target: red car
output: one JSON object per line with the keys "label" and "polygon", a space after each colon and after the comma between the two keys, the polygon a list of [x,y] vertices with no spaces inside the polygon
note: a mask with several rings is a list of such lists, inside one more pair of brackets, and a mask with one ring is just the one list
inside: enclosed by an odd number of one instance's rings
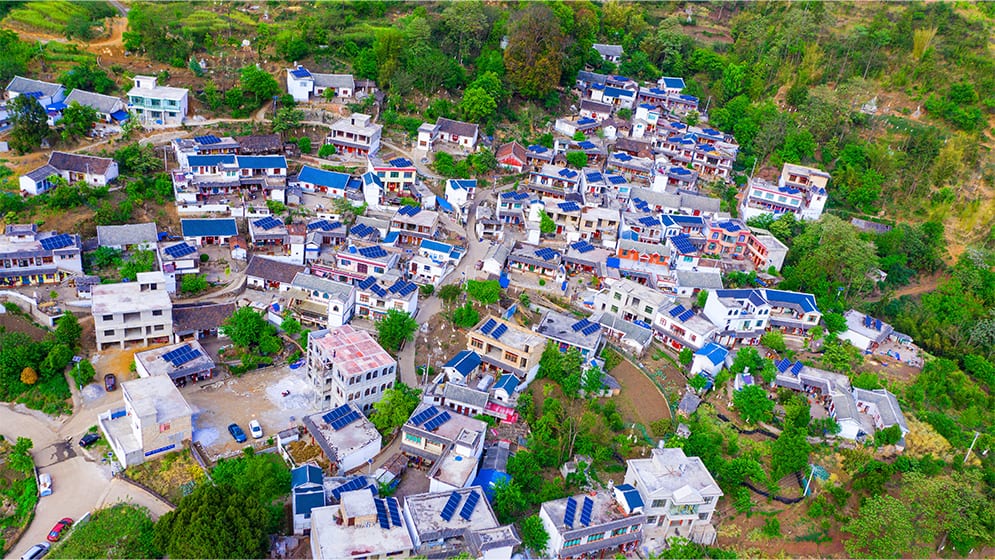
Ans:
{"label": "red car", "polygon": [[72,518],[64,518],[57,522],[48,535],[47,540],[51,542],[56,542],[60,539],[62,532],[72,526],[73,522]]}

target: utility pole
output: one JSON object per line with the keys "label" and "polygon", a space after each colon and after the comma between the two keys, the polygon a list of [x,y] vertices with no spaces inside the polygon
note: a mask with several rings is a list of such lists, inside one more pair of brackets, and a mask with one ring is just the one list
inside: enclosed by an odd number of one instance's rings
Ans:
{"label": "utility pole", "polygon": [[979,436],[981,434],[977,431],[975,431],[975,434],[971,444],[965,455],[964,462],[965,465],[967,461]]}

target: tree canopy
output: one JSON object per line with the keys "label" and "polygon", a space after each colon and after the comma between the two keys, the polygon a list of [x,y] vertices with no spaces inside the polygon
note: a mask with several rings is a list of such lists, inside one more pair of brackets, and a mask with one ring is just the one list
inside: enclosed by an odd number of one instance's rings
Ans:
{"label": "tree canopy", "polygon": [[412,341],[418,328],[418,322],[406,312],[394,309],[390,309],[385,315],[376,322],[376,327],[378,335],[378,340],[385,349],[392,351],[397,351],[405,341]]}
{"label": "tree canopy", "polygon": [[386,435],[391,433],[406,422],[420,402],[421,390],[412,388],[399,381],[394,387],[384,391],[382,398],[373,405],[375,411],[370,415],[370,419],[380,432]]}
{"label": "tree canopy", "polygon": [[176,509],[167,513],[159,519],[155,526],[154,546],[174,558],[261,558],[268,552],[269,543],[270,514],[256,496],[227,484],[202,484],[197,486],[191,494],[183,497]]}

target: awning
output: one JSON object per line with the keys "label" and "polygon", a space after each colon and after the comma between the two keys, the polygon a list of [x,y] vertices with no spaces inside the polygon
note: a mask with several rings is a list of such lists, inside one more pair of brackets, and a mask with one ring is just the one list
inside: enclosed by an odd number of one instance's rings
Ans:
{"label": "awning", "polygon": [[130,119],[130,115],[126,110],[121,110],[115,112],[111,114],[111,118],[116,121],[121,122]]}
{"label": "awning", "polygon": [[46,110],[49,111],[60,112],[67,108],[66,104],[62,102],[56,102],[46,106]]}
{"label": "awning", "polygon": [[446,199],[442,198],[436,198],[436,202],[440,209],[446,212],[452,213],[454,209],[452,204],[447,201]]}

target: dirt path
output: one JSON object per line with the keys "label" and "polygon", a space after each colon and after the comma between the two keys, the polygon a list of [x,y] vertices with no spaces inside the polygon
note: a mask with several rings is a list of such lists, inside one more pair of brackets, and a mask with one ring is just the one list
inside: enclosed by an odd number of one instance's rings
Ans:
{"label": "dirt path", "polygon": [[934,291],[937,288],[940,281],[945,276],[941,273],[937,273],[918,282],[903,287],[897,290],[890,290],[880,295],[868,299],[869,302],[877,302],[887,297],[894,299],[904,296],[914,296]]}
{"label": "dirt path", "polygon": [[660,419],[671,418],[670,408],[666,398],[651,380],[640,370],[626,359],[610,372],[619,382],[621,386],[621,393],[618,399],[619,407],[628,419],[639,423],[648,428],[651,423]]}

